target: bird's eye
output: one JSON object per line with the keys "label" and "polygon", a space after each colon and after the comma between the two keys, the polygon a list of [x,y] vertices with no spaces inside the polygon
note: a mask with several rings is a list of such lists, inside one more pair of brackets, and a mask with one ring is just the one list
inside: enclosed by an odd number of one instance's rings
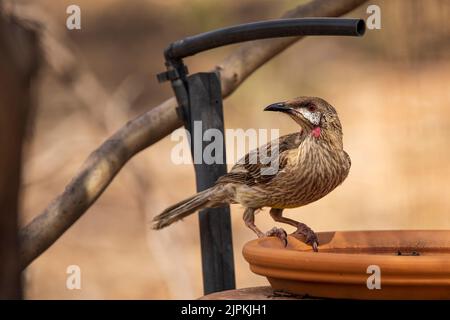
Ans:
{"label": "bird's eye", "polygon": [[308,104],[307,107],[308,111],[313,112],[316,110],[316,106],[313,104]]}

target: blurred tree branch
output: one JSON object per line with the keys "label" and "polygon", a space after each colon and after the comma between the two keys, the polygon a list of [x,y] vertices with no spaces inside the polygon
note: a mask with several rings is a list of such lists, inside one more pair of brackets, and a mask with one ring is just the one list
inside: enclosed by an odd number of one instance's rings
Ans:
{"label": "blurred tree branch", "polygon": [[19,192],[21,177],[22,147],[27,127],[28,116],[32,106],[31,83],[37,69],[39,59],[39,49],[35,33],[23,27],[14,19],[7,18],[0,13],[0,139],[0,271],[0,299],[21,299],[21,284],[20,277],[21,271],[19,257],[18,220]]}
{"label": "blurred tree branch", "polygon": [[[44,211],[20,231],[20,258],[23,269],[48,248],[89,208],[102,193],[127,161],[137,153],[155,143],[183,125],[176,112],[177,101],[172,97],[135,119],[130,121],[109,138],[89,156],[78,172],[65,188],[64,192],[54,199]],[[250,75],[263,64],[301,38],[272,39],[246,43],[233,52],[221,63],[215,68],[220,72],[223,96],[227,97]],[[286,13],[283,17],[340,16],[356,8],[367,0],[315,0],[298,7]],[[71,64],[66,65],[59,63],[53,66],[59,70],[74,72]],[[65,52],[64,48],[60,47],[61,52]],[[32,12],[28,18],[32,19]]]}

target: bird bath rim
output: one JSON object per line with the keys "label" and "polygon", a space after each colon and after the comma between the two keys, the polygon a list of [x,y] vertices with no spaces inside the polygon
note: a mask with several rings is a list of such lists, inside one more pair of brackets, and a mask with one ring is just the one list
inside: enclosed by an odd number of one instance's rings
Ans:
{"label": "bird bath rim", "polygon": [[[253,272],[267,277],[273,289],[303,295],[332,298],[369,299],[450,299],[450,230],[385,230],[381,231],[342,231],[318,233],[320,245],[318,253],[313,252],[311,247],[290,235],[288,245],[285,249],[280,240],[273,237],[257,239],[249,242],[243,247],[243,254]],[[374,268],[379,268],[381,277],[381,289],[369,289],[367,284],[374,272]]]}

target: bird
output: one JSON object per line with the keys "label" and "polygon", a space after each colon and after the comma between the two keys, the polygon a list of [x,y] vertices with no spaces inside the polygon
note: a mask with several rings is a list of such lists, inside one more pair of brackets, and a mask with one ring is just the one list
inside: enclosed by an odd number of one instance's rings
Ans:
{"label": "bird", "polygon": [[[161,229],[201,209],[217,207],[229,204],[240,204],[245,208],[243,218],[245,223],[259,238],[273,236],[278,237],[287,246],[287,234],[284,229],[275,227],[264,233],[255,224],[255,213],[266,206],[270,208],[269,214],[275,222],[287,224],[297,228],[292,235],[301,237],[317,253],[319,244],[318,237],[310,227],[303,223],[283,216],[283,209],[302,207],[323,198],[343,182],[349,174],[351,159],[343,148],[343,135],[342,126],[336,109],[322,98],[302,96],[287,101],[270,104],[263,111],[281,112],[289,116],[299,127],[298,131],[280,137],[251,151],[235,164],[229,172],[218,178],[213,186],[169,207],[153,219],[153,229]],[[276,165],[268,161],[258,161],[259,157],[269,154]]]}

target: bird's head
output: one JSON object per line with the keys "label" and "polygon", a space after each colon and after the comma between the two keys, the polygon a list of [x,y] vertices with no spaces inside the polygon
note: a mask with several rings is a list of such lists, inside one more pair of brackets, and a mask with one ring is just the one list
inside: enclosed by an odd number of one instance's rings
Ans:
{"label": "bird's head", "polygon": [[335,108],[323,99],[316,97],[299,97],[289,101],[271,104],[264,109],[266,111],[279,111],[287,114],[302,127],[302,129],[311,134],[317,138],[324,135],[325,131],[329,131],[329,133],[342,134],[342,128]]}

